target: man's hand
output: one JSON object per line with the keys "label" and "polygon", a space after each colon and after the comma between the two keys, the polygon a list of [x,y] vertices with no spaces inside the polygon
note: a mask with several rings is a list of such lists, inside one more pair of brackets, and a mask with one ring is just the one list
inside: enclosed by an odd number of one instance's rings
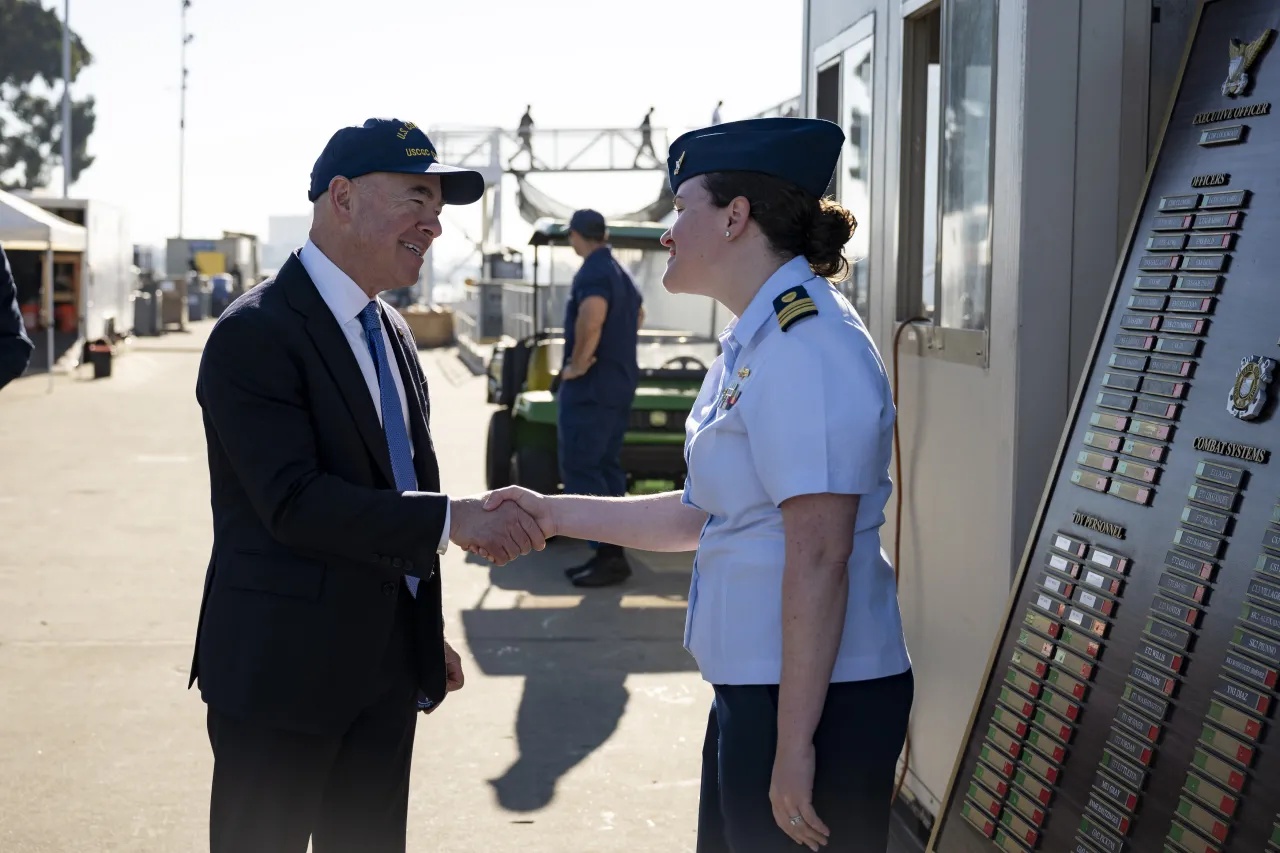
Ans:
{"label": "man's hand", "polygon": [[565,366],[559,375],[563,381],[570,381],[579,378],[587,373],[597,360],[593,356],[585,367],[579,368],[575,363],[571,362]]}
{"label": "man's hand", "polygon": [[532,550],[542,550],[545,546],[545,537],[539,524],[514,501],[488,512],[483,505],[486,495],[451,500],[451,522],[450,539],[461,548],[475,552],[481,551],[498,566]]}
{"label": "man's hand", "polygon": [[464,686],[465,678],[460,654],[452,648],[446,639],[444,643],[444,649],[447,681],[446,686],[447,692],[452,692],[460,689]]}
{"label": "man's hand", "polygon": [[[488,511],[497,511],[506,507],[515,506],[532,518],[539,528],[545,540],[557,536],[557,522],[553,513],[554,502],[543,495],[518,486],[511,486],[490,492],[484,496],[483,508]],[[493,554],[482,546],[472,546],[468,550],[487,559],[494,560]]]}
{"label": "man's hand", "polygon": [[[448,694],[462,688],[465,681],[461,657],[445,639],[444,644],[444,651],[446,671],[446,697],[442,698],[440,702],[432,703],[425,707],[420,707],[421,712],[425,715],[429,715],[439,708]],[[424,698],[423,694],[419,692],[419,703],[423,702]]]}

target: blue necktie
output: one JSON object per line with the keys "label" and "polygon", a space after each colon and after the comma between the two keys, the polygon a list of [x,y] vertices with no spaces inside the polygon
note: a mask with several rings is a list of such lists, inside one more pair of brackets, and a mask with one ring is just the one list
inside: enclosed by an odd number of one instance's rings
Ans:
{"label": "blue necktie", "polygon": [[[396,489],[400,491],[416,491],[417,483],[413,463],[410,440],[405,425],[403,412],[384,344],[376,299],[368,303],[359,316],[378,377],[383,427],[387,442]],[[405,580],[411,594],[416,597],[419,579],[406,574]]]}

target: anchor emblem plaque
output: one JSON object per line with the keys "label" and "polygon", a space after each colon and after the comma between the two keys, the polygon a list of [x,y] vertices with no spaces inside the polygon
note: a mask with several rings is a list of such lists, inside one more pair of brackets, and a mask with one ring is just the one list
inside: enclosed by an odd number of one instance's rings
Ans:
{"label": "anchor emblem plaque", "polygon": [[1242,358],[1228,401],[1228,410],[1234,417],[1244,420],[1253,420],[1257,418],[1266,402],[1267,396],[1267,387],[1271,380],[1276,363],[1273,359],[1256,355]]}

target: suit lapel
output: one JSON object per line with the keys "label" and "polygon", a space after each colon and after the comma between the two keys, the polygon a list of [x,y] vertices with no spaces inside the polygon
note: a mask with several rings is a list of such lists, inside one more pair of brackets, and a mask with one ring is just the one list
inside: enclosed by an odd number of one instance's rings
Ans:
{"label": "suit lapel", "polygon": [[415,451],[414,462],[419,488],[428,491],[437,491],[439,487],[439,471],[428,424],[429,402],[426,397],[425,382],[416,363],[416,351],[407,340],[400,327],[384,310],[382,314],[384,327],[388,330],[394,354],[405,390]]}
{"label": "suit lapel", "polygon": [[395,482],[386,438],[364,378],[343,332],[295,253],[287,261],[276,278],[284,282],[290,303],[306,317],[306,328],[348,407],[364,442],[388,483]]}

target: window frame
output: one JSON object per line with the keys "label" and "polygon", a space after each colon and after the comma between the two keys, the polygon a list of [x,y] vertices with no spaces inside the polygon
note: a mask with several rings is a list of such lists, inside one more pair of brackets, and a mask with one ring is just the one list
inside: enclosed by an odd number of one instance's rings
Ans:
{"label": "window frame", "polygon": [[[939,12],[938,38],[941,39],[941,0],[927,0],[903,9],[899,133],[900,150],[898,191],[899,195],[899,249],[895,322],[900,323],[916,317],[927,317],[931,326],[936,323],[937,293],[936,277],[937,245],[935,241],[934,311],[926,311],[921,288],[923,283],[925,221],[931,215],[940,220],[940,207],[931,212],[925,209],[925,171],[921,166],[926,163],[928,130],[927,57],[932,51],[930,32],[924,20]],[[939,45],[939,68],[943,62]],[[939,91],[939,108],[943,99]]]}
{"label": "window frame", "polygon": [[[955,9],[948,0],[903,0],[901,7],[902,31],[901,88],[899,125],[900,147],[899,172],[899,246],[896,321],[900,323],[924,314],[922,293],[924,216],[935,217],[937,238],[934,261],[934,307],[920,333],[907,338],[917,342],[917,354],[984,368],[989,367],[991,303],[995,265],[994,248],[989,259],[985,285],[987,293],[987,320],[983,329],[966,329],[941,325],[942,215],[942,184],[945,149],[942,128],[948,96],[948,48],[946,39],[948,16]],[[939,188],[934,211],[924,210],[924,192],[914,166],[919,160],[911,154],[918,135],[923,146],[929,120],[926,88],[918,84],[925,67],[918,62],[919,50],[928,50],[929,31],[922,26],[921,19],[938,13],[938,60],[941,71],[939,91],[937,173]],[[1000,58],[1000,0],[991,0],[995,5],[992,39],[992,76],[990,98],[990,137],[988,175],[988,246],[994,233],[998,87]]]}
{"label": "window frame", "polygon": [[[837,123],[844,131],[848,108],[845,57],[849,50],[869,41],[872,66],[872,105],[870,110],[871,132],[866,152],[867,168],[868,208],[859,219],[858,229],[866,229],[867,252],[861,262],[865,265],[868,281],[872,280],[876,247],[873,242],[877,232],[872,228],[873,210],[877,196],[875,161],[875,140],[876,126],[881,119],[876,113],[876,73],[875,64],[879,47],[876,38],[876,13],[872,10],[833,37],[812,49],[808,66],[808,91],[807,115],[817,116],[818,80],[820,74],[838,65]],[[847,138],[841,150],[832,184],[836,200],[843,204],[845,200],[841,196],[841,178],[845,164],[845,146],[849,144]],[[869,328],[874,321],[875,287],[869,288],[865,315],[860,315]],[[854,275],[851,264],[850,279]]]}

